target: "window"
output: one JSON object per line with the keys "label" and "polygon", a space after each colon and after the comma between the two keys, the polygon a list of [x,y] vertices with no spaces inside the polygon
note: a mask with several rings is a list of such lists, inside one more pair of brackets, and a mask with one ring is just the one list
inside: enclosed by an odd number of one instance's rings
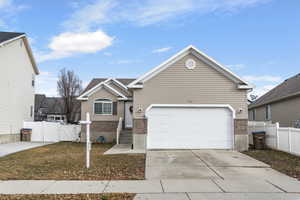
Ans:
{"label": "window", "polygon": [[256,115],[256,110],[254,108],[252,111],[252,120],[255,121]]}
{"label": "window", "polygon": [[33,88],[35,85],[35,77],[36,76],[32,75],[32,82],[31,83]]}
{"label": "window", "polygon": [[30,117],[33,117],[33,106],[31,106],[30,109]]}
{"label": "window", "polygon": [[271,120],[271,106],[270,105],[266,105],[265,109],[266,115],[266,120]]}
{"label": "window", "polygon": [[97,99],[96,101],[95,99],[94,108],[94,114],[107,115],[112,115],[113,109],[113,105],[111,100],[107,99]]}

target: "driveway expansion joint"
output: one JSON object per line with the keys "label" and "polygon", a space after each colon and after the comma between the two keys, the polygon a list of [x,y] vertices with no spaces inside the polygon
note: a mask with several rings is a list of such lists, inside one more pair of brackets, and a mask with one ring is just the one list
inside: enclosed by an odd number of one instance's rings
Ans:
{"label": "driveway expansion joint", "polygon": [[215,171],[217,170],[215,170],[204,160],[192,150],[190,150],[194,156],[204,163],[206,166],[207,167],[212,171],[220,178],[224,180],[224,176],[223,178],[218,172]]}

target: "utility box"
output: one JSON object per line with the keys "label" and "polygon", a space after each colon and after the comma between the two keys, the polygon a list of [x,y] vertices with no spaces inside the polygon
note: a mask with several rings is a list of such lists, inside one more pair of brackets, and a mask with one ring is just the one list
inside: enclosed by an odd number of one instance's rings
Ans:
{"label": "utility box", "polygon": [[31,139],[32,129],[24,128],[22,129],[21,130],[21,141],[31,141]]}
{"label": "utility box", "polygon": [[264,131],[254,131],[256,132],[252,132],[253,137],[253,141],[254,149],[261,150],[265,149],[266,147],[266,132]]}

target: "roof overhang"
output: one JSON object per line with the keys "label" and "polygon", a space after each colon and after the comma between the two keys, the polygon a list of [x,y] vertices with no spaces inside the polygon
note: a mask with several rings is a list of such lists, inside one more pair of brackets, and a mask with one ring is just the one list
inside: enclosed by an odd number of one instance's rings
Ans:
{"label": "roof overhang", "polygon": [[25,45],[26,50],[28,54],[33,68],[36,75],[40,74],[39,73],[39,71],[35,60],[33,54],[32,49],[31,49],[27,38],[25,34],[18,36],[9,40],[3,41],[5,42],[0,43],[0,47],[3,46],[4,46],[10,43],[19,39],[22,39]]}
{"label": "roof overhang", "polygon": [[212,58],[208,56],[202,52],[192,45],[190,45],[179,52],[148,72],[143,75],[128,85],[128,88],[143,88],[143,83],[150,79],[162,71],[170,66],[174,63],[182,58],[187,55],[191,53],[205,63],[212,67],[237,84],[238,84],[238,89],[243,89],[248,90],[253,88],[253,86],[246,81],[241,78],[219,63]]}
{"label": "roof overhang", "polygon": [[283,100],[285,100],[291,98],[300,96],[300,92],[297,92],[295,93],[281,97],[267,101],[263,103],[254,104],[256,103],[254,102],[248,106],[248,109],[253,109],[259,107],[264,106],[271,103],[277,102]]}

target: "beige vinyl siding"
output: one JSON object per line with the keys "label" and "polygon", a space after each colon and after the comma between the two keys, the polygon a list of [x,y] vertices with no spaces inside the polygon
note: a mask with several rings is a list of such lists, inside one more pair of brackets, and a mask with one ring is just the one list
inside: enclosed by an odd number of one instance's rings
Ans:
{"label": "beige vinyl siding", "polygon": [[[271,119],[272,123],[279,122],[281,127],[294,127],[296,121],[300,119],[300,96],[292,98],[284,100],[283,100],[273,103],[270,104],[271,108]],[[260,107],[256,108],[256,120],[259,121],[265,121],[266,111],[265,105]]]}
{"label": "beige vinyl siding", "polygon": [[[144,118],[144,113],[148,106],[152,104],[229,104],[236,110],[243,109],[242,113],[237,113],[237,118],[246,119],[248,118],[247,102],[247,94],[246,90],[238,90],[236,84],[222,74],[206,64],[193,55],[187,55],[163,71],[144,83],[143,89],[138,89],[134,90],[134,118]],[[195,59],[197,67],[191,70],[190,70],[185,67],[185,61],[190,58]],[[139,108],[142,108],[142,112],[137,112]]]}
{"label": "beige vinyl siding", "polygon": [[19,39],[0,47],[0,64],[1,68],[0,79],[0,89],[1,93],[0,104],[0,134],[13,134],[20,133],[20,130],[23,126],[23,121],[33,121],[34,113],[31,117],[31,105],[34,109],[34,97],[35,89],[32,85],[32,79],[35,78],[35,73],[30,59],[24,43],[22,39]]}
{"label": "beige vinyl siding", "polygon": [[[83,121],[86,117],[86,113],[89,112],[91,117],[91,120],[94,121],[118,121],[120,117],[124,118],[124,103],[123,101],[119,101],[118,100],[116,96],[110,93],[107,89],[103,88],[102,88],[99,90],[91,95],[87,101],[82,101],[81,104],[81,119],[83,119]],[[117,115],[98,115],[94,114],[94,109],[93,111],[94,105],[94,101],[97,99],[109,99],[113,101],[114,102],[118,101],[118,105],[117,110]]]}

